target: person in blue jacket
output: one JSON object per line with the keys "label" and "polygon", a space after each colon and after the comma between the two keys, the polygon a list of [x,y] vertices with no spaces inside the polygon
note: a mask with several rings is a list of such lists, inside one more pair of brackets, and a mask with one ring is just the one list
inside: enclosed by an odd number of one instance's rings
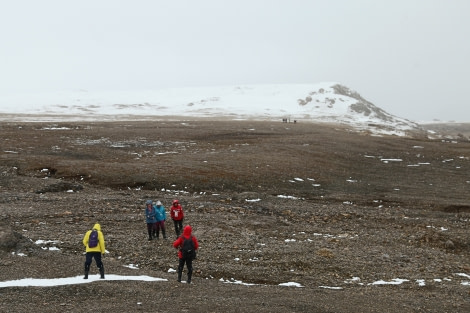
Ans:
{"label": "person in blue jacket", "polygon": [[147,228],[149,238],[148,239],[149,241],[152,240],[152,236],[157,234],[156,233],[156,229],[155,231],[156,223],[156,215],[155,208],[153,205],[153,201],[151,200],[147,200],[146,203],[145,213]]}
{"label": "person in blue jacket", "polygon": [[166,212],[164,207],[160,201],[157,201],[156,204],[155,208],[156,218],[156,237],[158,240],[160,230],[161,228],[162,234],[164,239],[167,239],[165,228]]}

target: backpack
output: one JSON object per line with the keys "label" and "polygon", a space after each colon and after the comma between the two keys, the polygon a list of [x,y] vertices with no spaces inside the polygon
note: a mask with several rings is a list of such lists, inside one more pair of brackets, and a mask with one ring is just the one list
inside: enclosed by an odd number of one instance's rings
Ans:
{"label": "backpack", "polygon": [[88,242],[88,246],[91,248],[93,248],[97,246],[98,244],[98,231],[94,229],[93,229],[91,233],[90,234]]}
{"label": "backpack", "polygon": [[191,236],[188,238],[183,237],[183,242],[181,250],[182,252],[183,259],[188,259],[188,258],[192,260],[196,258],[196,251],[194,247],[194,243],[192,239],[192,236]]}

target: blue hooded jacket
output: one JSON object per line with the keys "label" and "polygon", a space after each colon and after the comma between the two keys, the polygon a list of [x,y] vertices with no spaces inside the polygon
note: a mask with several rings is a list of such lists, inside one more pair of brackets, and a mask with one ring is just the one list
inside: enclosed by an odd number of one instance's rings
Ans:
{"label": "blue hooded jacket", "polygon": [[146,221],[147,224],[152,224],[156,222],[156,215],[155,208],[152,204],[152,200],[147,200],[146,205],[145,211]]}
{"label": "blue hooded jacket", "polygon": [[156,219],[157,222],[164,221],[166,220],[166,212],[164,206],[160,203],[162,202],[158,201],[156,207],[155,205]]}

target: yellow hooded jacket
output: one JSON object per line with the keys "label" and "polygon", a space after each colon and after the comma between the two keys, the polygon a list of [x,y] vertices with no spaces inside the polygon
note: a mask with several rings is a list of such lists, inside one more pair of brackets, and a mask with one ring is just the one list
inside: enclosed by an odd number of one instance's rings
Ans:
{"label": "yellow hooded jacket", "polygon": [[[96,223],[93,228],[92,230],[87,231],[83,239],[83,244],[84,244],[86,248],[86,252],[101,252],[101,254],[105,254],[105,242],[103,233],[101,232],[101,228],[100,224]],[[91,233],[94,228],[98,231],[98,244],[96,247],[90,248],[88,245],[89,238]]]}

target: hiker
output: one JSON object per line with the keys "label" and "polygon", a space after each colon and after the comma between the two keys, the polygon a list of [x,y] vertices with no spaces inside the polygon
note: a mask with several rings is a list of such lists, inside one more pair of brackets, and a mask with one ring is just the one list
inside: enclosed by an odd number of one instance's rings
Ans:
{"label": "hiker", "polygon": [[86,259],[85,264],[84,279],[88,279],[88,275],[93,258],[94,258],[97,266],[99,268],[100,278],[103,279],[105,278],[104,273],[104,266],[102,260],[102,256],[105,252],[105,242],[103,233],[102,233],[100,224],[96,223],[91,230],[87,231],[83,239],[83,243],[86,248]]}
{"label": "hiker", "polygon": [[165,228],[166,212],[164,207],[160,201],[157,201],[155,208],[156,224],[156,237],[158,240],[160,230],[161,228],[162,234],[164,239],[167,239]]}
{"label": "hiker", "polygon": [[146,203],[145,213],[147,226],[148,236],[149,236],[148,241],[152,240],[152,236],[156,236],[156,215],[155,208],[154,208],[152,200],[147,200]]}
{"label": "hiker", "polygon": [[183,235],[179,237],[174,241],[173,246],[178,249],[179,266],[178,267],[178,276],[177,281],[181,282],[182,273],[185,263],[187,267],[187,283],[190,284],[193,270],[192,264],[193,260],[196,256],[196,251],[199,247],[197,239],[195,236],[192,236],[192,230],[191,226],[187,225],[183,229]]}
{"label": "hiker", "polygon": [[170,211],[170,215],[174,223],[174,226],[177,238],[179,237],[182,231],[183,225],[183,221],[184,215],[183,210],[181,205],[177,199],[174,199]]}

